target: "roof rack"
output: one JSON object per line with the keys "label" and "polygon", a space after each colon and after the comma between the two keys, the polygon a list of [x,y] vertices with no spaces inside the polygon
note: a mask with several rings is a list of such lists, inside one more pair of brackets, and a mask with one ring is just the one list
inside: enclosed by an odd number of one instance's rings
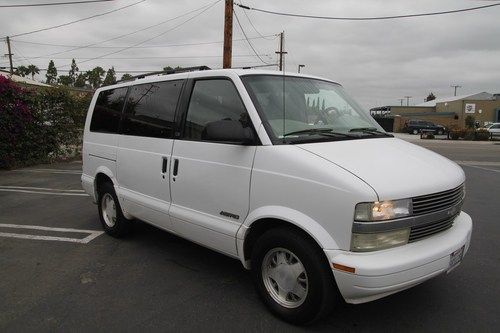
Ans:
{"label": "roof rack", "polygon": [[195,71],[210,70],[211,68],[207,66],[192,66],[194,67],[175,68],[177,69],[159,71],[151,72],[138,75],[132,77],[128,79],[120,80],[116,81],[116,83],[123,82],[132,81],[137,79],[141,79],[149,76],[160,75],[166,75],[180,73]]}

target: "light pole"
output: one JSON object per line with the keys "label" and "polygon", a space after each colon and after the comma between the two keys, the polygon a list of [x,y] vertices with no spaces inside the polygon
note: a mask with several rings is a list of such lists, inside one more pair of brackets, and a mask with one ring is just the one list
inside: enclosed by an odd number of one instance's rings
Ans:
{"label": "light pole", "polygon": [[306,66],[304,64],[299,64],[298,67],[298,73],[300,73],[302,67],[303,68]]}

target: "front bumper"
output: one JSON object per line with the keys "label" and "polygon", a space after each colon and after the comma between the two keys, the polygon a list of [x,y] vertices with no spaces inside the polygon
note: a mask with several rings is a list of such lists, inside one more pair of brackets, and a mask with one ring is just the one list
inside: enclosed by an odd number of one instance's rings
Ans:
{"label": "front bumper", "polygon": [[340,291],[347,303],[363,303],[378,299],[414,286],[447,271],[450,267],[450,254],[464,246],[464,256],[469,247],[472,229],[472,220],[468,214],[461,212],[450,229],[427,238],[406,245],[385,250],[364,253],[360,253],[338,250],[324,250],[330,262],[341,265],[355,268],[355,274],[333,269],[333,273]]}

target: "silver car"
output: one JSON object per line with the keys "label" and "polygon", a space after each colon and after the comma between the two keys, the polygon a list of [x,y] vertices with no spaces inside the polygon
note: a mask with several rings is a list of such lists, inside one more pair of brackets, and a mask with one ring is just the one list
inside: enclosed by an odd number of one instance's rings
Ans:
{"label": "silver car", "polygon": [[500,136],[500,123],[493,123],[486,127],[487,131],[488,130],[492,137],[495,136]]}

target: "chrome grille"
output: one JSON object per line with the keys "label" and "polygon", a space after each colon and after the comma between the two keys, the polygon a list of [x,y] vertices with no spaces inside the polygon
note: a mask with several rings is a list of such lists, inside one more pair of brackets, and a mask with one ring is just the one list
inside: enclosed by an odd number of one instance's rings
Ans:
{"label": "chrome grille", "polygon": [[427,195],[412,198],[413,210],[413,215],[420,215],[447,209],[461,203],[464,197],[464,186],[462,185],[454,189],[449,190]]}
{"label": "chrome grille", "polygon": [[410,232],[409,238],[409,242],[413,242],[421,239],[435,234],[446,230],[452,227],[454,221],[458,214],[454,216],[440,221],[432,222],[427,224],[415,226],[411,227]]}

